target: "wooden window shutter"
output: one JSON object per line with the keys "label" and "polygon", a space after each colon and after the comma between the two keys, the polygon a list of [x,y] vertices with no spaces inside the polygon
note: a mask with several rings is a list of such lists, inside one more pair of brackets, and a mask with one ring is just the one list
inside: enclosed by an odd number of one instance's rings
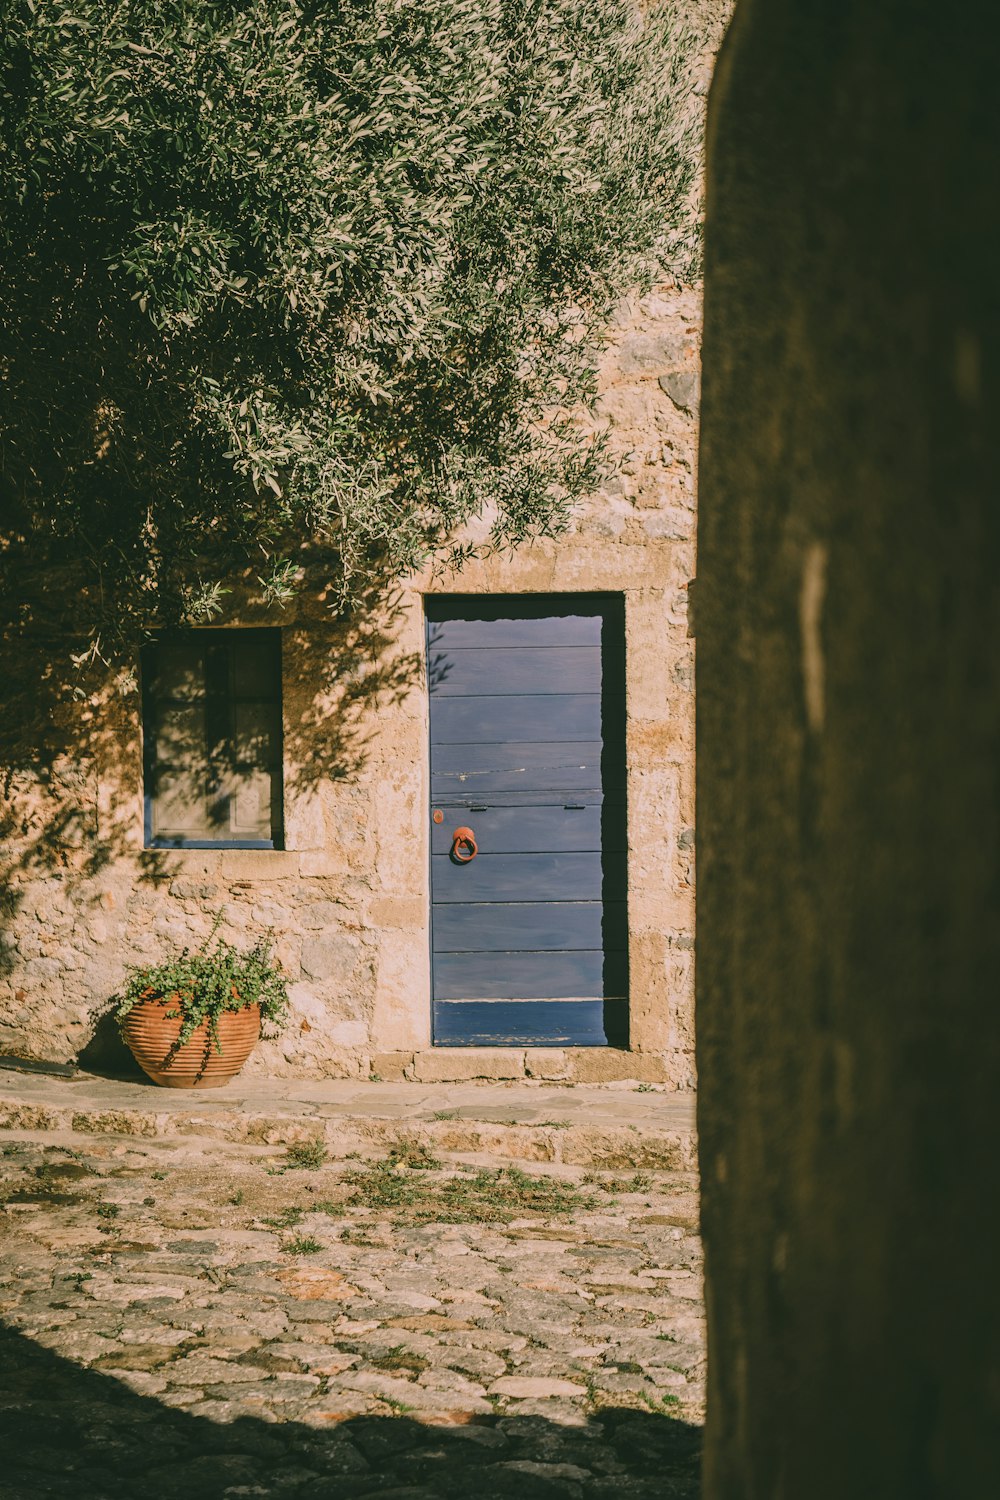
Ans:
{"label": "wooden window shutter", "polygon": [[143,657],[146,817],[146,843],[154,847],[280,846],[282,818],[281,648],[278,630],[205,630],[163,636],[146,648]]}

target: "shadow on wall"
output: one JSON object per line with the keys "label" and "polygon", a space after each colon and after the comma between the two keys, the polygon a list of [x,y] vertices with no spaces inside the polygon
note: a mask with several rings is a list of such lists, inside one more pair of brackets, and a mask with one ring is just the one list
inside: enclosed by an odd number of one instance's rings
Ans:
{"label": "shadow on wall", "polygon": [[216,1500],[224,1494],[323,1500],[384,1495],[404,1500],[464,1500],[473,1493],[483,1500],[616,1500],[622,1496],[696,1500],[701,1430],[667,1416],[621,1408],[608,1409],[582,1427],[562,1425],[538,1416],[481,1419],[429,1426],[405,1416],[340,1418],[333,1410],[315,1424],[281,1423],[243,1416],[227,1420],[226,1405],[240,1387],[220,1390],[214,1417],[200,1416],[135,1393],[116,1378],[76,1366],[13,1331],[0,1329],[0,1438],[5,1456],[2,1493],[21,1500],[64,1497],[68,1500],[131,1500],[140,1491],[164,1500]]}
{"label": "shadow on wall", "polygon": [[[60,972],[53,917],[101,918],[102,887],[118,865],[130,889],[139,884],[166,888],[171,880],[161,854],[141,849],[142,774],[139,651],[149,632],[130,622],[130,645],[102,656],[84,652],[73,631],[70,602],[63,605],[59,578],[52,579],[51,594],[60,604],[47,606],[43,596],[16,620],[0,617],[0,679],[3,683],[3,713],[0,717],[0,981],[11,985],[0,1020],[13,1021],[34,991]],[[397,643],[405,604],[397,590],[375,586],[350,614],[336,615],[322,586],[305,587],[296,609],[266,608],[245,580],[233,593],[234,604],[211,625],[254,625],[283,629],[284,792],[288,804],[324,784],[356,777],[364,768],[379,712],[404,697],[421,678],[421,654],[401,651]],[[87,1065],[124,1063],[122,1045],[103,1028],[95,1035]],[[33,915],[40,923],[30,953],[18,950]],[[313,557],[311,577],[327,578],[335,560]],[[80,975],[82,990],[95,990],[86,971]],[[0,1034],[0,1054],[11,1050]]]}

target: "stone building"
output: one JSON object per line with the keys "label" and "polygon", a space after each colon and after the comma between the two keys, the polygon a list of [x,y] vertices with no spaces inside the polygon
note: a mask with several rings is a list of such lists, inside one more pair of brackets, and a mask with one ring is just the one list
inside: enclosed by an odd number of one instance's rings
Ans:
{"label": "stone building", "polygon": [[[212,928],[242,945],[268,930],[291,984],[292,1020],[282,1036],[259,1047],[247,1070],[269,1075],[625,1079],[693,1086],[693,643],[689,636],[687,587],[694,571],[694,466],[700,302],[697,289],[668,286],[625,307],[603,364],[600,412],[623,463],[611,487],[588,502],[569,535],[468,565],[459,575],[416,578],[360,626],[338,624],[316,576],[293,609],[269,610],[247,589],[229,594],[224,617],[148,651],[133,674],[65,707],[46,768],[9,776],[4,824],[0,1053],[65,1062],[83,1054],[127,967],[202,941]],[[211,741],[229,756],[228,780],[204,790]],[[479,849],[458,841],[452,835],[471,826]]]}
{"label": "stone building", "polygon": [[[430,571],[351,624],[336,617],[329,583],[315,566],[293,607],[268,609],[252,588],[234,585],[213,625],[163,640],[95,690],[45,691],[54,707],[37,763],[17,759],[0,782],[0,1055],[99,1062],[109,1003],[130,964],[152,961],[218,933],[243,947],[268,932],[291,985],[292,1019],[281,1037],[258,1047],[246,1071],[270,1075],[633,1080],[693,1088],[694,643],[689,628],[688,585],[693,576],[701,288],[670,282],[622,306],[601,362],[598,413],[614,457],[613,479],[578,511],[568,534],[467,564],[459,574]],[[692,45],[679,86],[677,128],[681,149],[699,154],[712,62],[731,7],[728,0],[684,0]],[[700,211],[700,185],[683,209],[691,225]]]}

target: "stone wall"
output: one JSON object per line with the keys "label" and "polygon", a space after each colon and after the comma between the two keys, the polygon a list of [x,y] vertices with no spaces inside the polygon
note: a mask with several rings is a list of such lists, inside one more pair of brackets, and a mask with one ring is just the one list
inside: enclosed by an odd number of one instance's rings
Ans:
{"label": "stone wall", "polygon": [[699,1121],[710,1335],[705,1500],[977,1500],[1000,1493],[1000,1306],[992,1215],[998,1154],[1000,914],[1000,449],[1000,304],[997,294],[999,116],[995,106],[995,6],[967,0],[948,10],[907,0],[741,0],[721,58],[711,101],[698,581]]}
{"label": "stone wall", "polygon": [[[603,360],[600,413],[623,464],[613,483],[586,504],[568,536],[472,564],[460,576],[413,579],[394,602],[352,629],[337,623],[315,578],[293,611],[267,613],[244,592],[216,625],[279,624],[283,627],[286,848],[282,851],[143,851],[139,697],[130,682],[109,682],[92,697],[64,706],[44,776],[18,774],[7,784],[0,1004],[0,1052],[65,1061],[87,1047],[99,1012],[121,981],[126,967],[202,939],[221,910],[223,936],[244,943],[269,928],[291,983],[292,1021],[282,1038],[259,1047],[247,1071],[275,1075],[462,1077],[636,1078],[684,1089],[693,1085],[693,644],[687,630],[687,585],[694,572],[694,472],[700,305],[698,289],[669,286],[623,307],[616,335]],[[424,592],[542,592],[622,591],[626,606],[631,998],[632,1051],[430,1050],[427,705],[422,675]]]}

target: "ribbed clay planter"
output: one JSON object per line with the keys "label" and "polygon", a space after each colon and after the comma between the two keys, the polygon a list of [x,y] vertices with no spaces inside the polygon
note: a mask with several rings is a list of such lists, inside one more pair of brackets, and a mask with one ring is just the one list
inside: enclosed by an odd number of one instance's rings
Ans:
{"label": "ribbed clay planter", "polygon": [[170,1018],[166,1011],[176,1008],[171,1001],[153,999],[138,1002],[121,1023],[122,1035],[140,1067],[157,1085],[179,1088],[209,1088],[223,1085],[238,1073],[251,1053],[260,1035],[260,1011],[257,1005],[242,1010],[222,1012],[218,1019],[218,1035],[222,1050],[220,1054],[212,1043],[207,1022],[203,1022],[171,1059],[170,1053],[181,1029],[181,1017]]}

